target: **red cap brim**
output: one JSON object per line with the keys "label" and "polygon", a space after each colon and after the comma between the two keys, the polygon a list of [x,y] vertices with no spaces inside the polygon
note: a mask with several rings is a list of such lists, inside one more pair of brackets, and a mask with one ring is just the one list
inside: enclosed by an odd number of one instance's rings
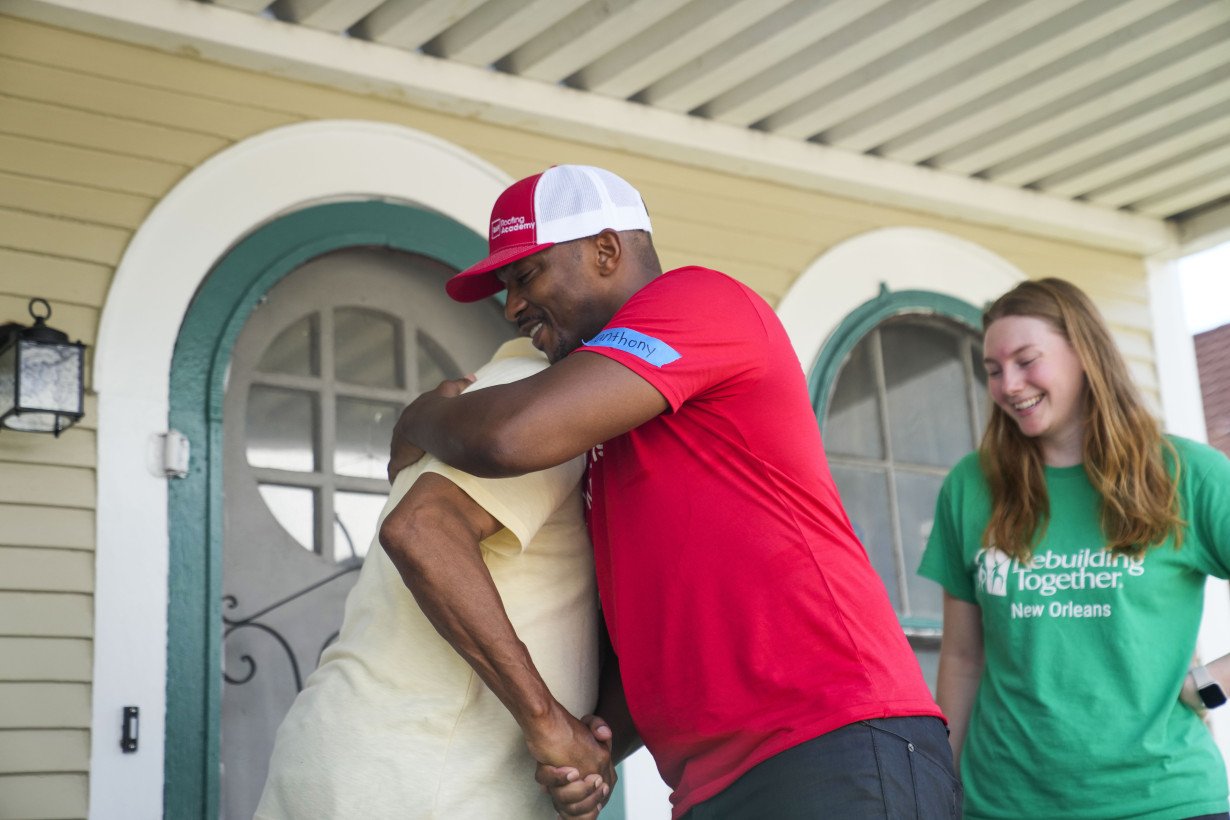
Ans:
{"label": "red cap brim", "polygon": [[497,278],[496,271],[505,266],[526,257],[552,247],[554,242],[536,244],[530,243],[505,247],[470,267],[456,274],[446,282],[446,293],[454,300],[460,302],[474,302],[490,296],[504,289],[504,284]]}

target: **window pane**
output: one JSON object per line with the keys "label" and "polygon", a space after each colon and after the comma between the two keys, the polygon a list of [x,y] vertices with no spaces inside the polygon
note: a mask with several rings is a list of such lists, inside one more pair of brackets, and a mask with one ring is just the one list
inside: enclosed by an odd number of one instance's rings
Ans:
{"label": "window pane", "polygon": [[333,472],[343,475],[377,478],[385,478],[392,430],[402,408],[397,404],[343,398],[339,397],[336,406],[336,446],[333,462]]}
{"label": "window pane", "polygon": [[348,492],[337,492],[334,497],[334,559],[339,562],[354,557],[362,558],[366,555],[376,536],[378,518],[387,500],[386,495]]}
{"label": "window pane", "polygon": [[880,470],[868,470],[832,465],[832,472],[848,515],[858,536],[864,545],[874,568],[884,582],[895,610],[900,611],[901,603],[897,580],[898,574],[894,556],[886,473]]}
{"label": "window pane", "polygon": [[312,314],[294,323],[281,332],[263,353],[257,369],[265,372],[312,376],[319,375],[318,352],[318,322],[316,314]]}
{"label": "window pane", "polygon": [[395,388],[402,387],[399,363],[401,359],[397,341],[398,336],[396,322],[386,314],[355,308],[340,308],[334,311],[334,333],[335,373],[338,381],[368,386]]}
{"label": "window pane", "polygon": [[315,551],[315,492],[308,488],[263,484],[259,488],[261,496],[279,524],[300,544],[310,551]]}
{"label": "window pane", "polygon": [[417,370],[418,390],[422,392],[433,389],[443,380],[461,375],[459,369],[436,341],[428,335],[420,331],[416,335]]}
{"label": "window pane", "polygon": [[915,571],[921,560],[921,555],[932,525],[936,500],[943,480],[941,476],[915,473],[898,468],[896,476],[904,561],[907,572],[907,585],[910,601],[911,616],[939,621],[942,613],[940,585],[921,577]]}
{"label": "window pane", "polygon": [[880,328],[887,393],[888,410],[894,461],[948,467],[969,451],[971,426],[964,366],[959,355],[958,339],[951,331],[916,321],[886,324]]}
{"label": "window pane", "polygon": [[871,355],[871,334],[857,344],[838,374],[831,397],[827,420],[824,426],[824,441],[826,452],[879,459],[884,457],[876,384]]}
{"label": "window pane", "polygon": [[253,384],[249,393],[246,419],[247,437],[246,445],[248,463],[253,466],[307,472],[314,470],[316,465],[315,448],[317,426],[316,395],[311,393]]}

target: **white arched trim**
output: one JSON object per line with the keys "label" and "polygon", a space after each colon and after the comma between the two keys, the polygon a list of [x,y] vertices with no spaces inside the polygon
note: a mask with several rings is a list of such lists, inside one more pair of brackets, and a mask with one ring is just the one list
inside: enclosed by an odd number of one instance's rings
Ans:
{"label": "white arched trim", "polygon": [[789,335],[805,371],[810,372],[830,335],[854,309],[877,296],[883,283],[892,291],[923,290],[958,298],[979,307],[1026,278],[1020,270],[993,253],[969,241],[929,229],[896,227],[873,230],[842,242],[822,255],[805,270],[781,301],[776,311]]}
{"label": "white arched trim", "polygon": [[[156,818],[162,814],[167,632],[168,532],[166,479],[159,474],[155,443],[167,427],[171,360],[175,342],[192,297],[210,270],[239,239],[279,215],[328,200],[388,198],[437,211],[485,236],[490,205],[511,180],[504,172],[454,145],[405,127],[358,121],[319,121],[274,129],[225,150],[191,172],[157,206],[135,234],[120,263],[102,313],[95,354],[94,389],[98,395],[99,433],[90,816]],[[122,754],[119,744],[122,708],[128,704],[141,707],[140,748],[136,754]]]}

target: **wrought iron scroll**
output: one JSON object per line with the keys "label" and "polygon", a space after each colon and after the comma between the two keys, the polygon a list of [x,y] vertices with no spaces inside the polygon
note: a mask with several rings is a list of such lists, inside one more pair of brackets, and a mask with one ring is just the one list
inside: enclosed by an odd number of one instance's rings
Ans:
{"label": "wrought iron scroll", "polygon": [[[297,692],[302,690],[303,679],[298,661],[290,644],[278,630],[258,619],[345,575],[358,571],[362,566],[362,560],[352,559],[347,561],[344,568],[241,619],[231,619],[224,614],[222,618],[225,628],[223,635],[223,645],[231,634],[240,629],[254,629],[270,635],[284,651],[290,666]],[[258,664],[251,656],[245,653],[238,659],[246,665],[246,671],[238,677],[232,677],[227,671],[223,672],[224,680],[230,685],[244,685],[257,675]],[[237,597],[228,594],[223,597],[225,609],[232,610],[238,606]],[[321,647],[320,655],[339,635],[335,632],[329,636]]]}

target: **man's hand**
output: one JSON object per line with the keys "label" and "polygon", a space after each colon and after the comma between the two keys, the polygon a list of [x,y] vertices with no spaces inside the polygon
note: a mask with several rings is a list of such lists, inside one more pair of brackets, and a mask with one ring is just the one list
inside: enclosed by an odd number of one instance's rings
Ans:
{"label": "man's hand", "polygon": [[421,402],[441,398],[452,398],[458,395],[476,379],[473,374],[461,378],[442,381],[434,390],[425,392],[403,410],[394,428],[390,445],[390,460],[387,467],[387,478],[391,485],[400,471],[421,459],[426,452],[411,440],[406,434],[408,419]]}
{"label": "man's hand", "polygon": [[607,757],[603,768],[598,773],[582,776],[583,766],[579,769],[572,765],[552,765],[536,755],[539,762],[536,773],[536,779],[551,796],[555,808],[561,817],[591,819],[596,817],[608,798],[617,780],[613,762],[609,757],[612,740],[612,732],[604,720],[594,715],[586,715],[576,724],[583,727],[589,739],[589,744],[596,744],[605,750]]}

